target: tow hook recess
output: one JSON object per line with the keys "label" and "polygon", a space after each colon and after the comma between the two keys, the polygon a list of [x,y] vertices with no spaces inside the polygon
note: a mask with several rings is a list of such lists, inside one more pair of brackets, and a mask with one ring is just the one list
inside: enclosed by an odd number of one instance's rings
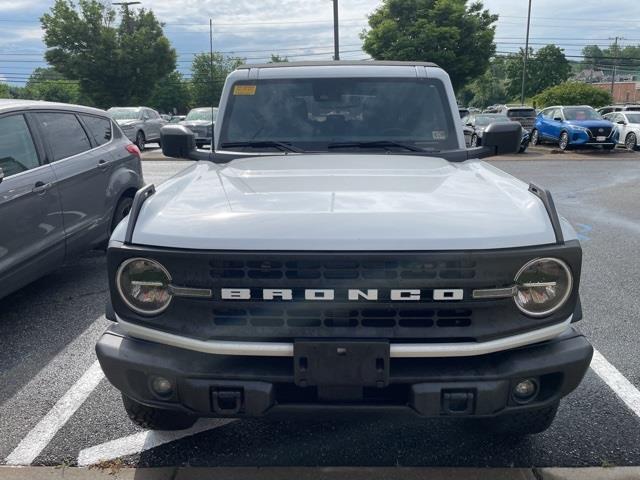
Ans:
{"label": "tow hook recess", "polygon": [[470,391],[449,391],[443,390],[442,395],[442,409],[444,414],[451,415],[469,415],[473,413],[474,405],[474,393]]}
{"label": "tow hook recess", "polygon": [[231,415],[239,413],[242,407],[242,401],[243,399],[242,390],[212,390],[212,408],[215,413],[223,415]]}

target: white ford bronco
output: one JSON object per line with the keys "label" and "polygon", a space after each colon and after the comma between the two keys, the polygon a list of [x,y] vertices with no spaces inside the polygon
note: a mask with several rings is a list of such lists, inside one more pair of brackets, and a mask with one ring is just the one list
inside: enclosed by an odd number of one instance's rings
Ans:
{"label": "white ford bronco", "polygon": [[108,380],[122,392],[126,410],[133,421],[152,429],[188,428],[199,417],[241,417],[339,410],[399,410],[423,416],[463,417],[494,431],[519,435],[543,431],[553,421],[560,399],[577,387],[590,363],[593,348],[573,326],[582,316],[578,291],[581,268],[581,248],[570,223],[558,216],[550,193],[541,187],[523,183],[480,159],[518,151],[522,128],[515,122],[494,123],[485,130],[482,147],[466,149],[449,75],[432,63],[394,62],[334,62],[243,66],[229,75],[224,86],[212,151],[196,150],[194,134],[182,125],[164,126],[162,148],[166,156],[200,160],[155,189],[151,184],[137,192],[130,214],[116,229],[107,248],[110,295],[106,316],[115,322],[97,343],[97,355]]}

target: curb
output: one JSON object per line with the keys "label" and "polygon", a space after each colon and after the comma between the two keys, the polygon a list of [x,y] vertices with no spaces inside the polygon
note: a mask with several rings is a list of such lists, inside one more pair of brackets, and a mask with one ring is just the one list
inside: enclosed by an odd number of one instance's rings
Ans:
{"label": "curb", "polygon": [[80,468],[76,467],[12,467],[0,466],[0,477],[4,480],[55,480],[59,479],[72,480],[97,479],[112,480],[184,480],[188,479],[245,480],[284,480],[288,478],[299,480],[389,480],[393,479],[410,480],[539,480],[636,480],[640,478],[640,467],[625,467],[545,468],[535,469],[513,468],[432,468],[410,467],[274,467],[208,467],[198,468],[188,467],[136,468],[120,468],[118,464],[101,467]]}

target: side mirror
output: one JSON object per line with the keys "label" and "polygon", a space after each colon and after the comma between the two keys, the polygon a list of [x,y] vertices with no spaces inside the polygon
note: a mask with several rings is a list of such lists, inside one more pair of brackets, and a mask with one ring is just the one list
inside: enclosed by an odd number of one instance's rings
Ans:
{"label": "side mirror", "polygon": [[165,156],[173,158],[179,158],[197,160],[206,160],[210,158],[210,152],[200,151],[196,149],[195,137],[192,131],[182,125],[172,124],[163,126],[161,129],[162,151]]}
{"label": "side mirror", "polygon": [[618,120],[616,123],[620,125],[626,125],[626,122],[623,120]]}
{"label": "side mirror", "polygon": [[485,128],[482,141],[483,145],[491,151],[491,155],[502,155],[516,153],[519,151],[522,137],[522,126],[517,122],[507,121],[509,122],[495,122],[490,124]]}
{"label": "side mirror", "polygon": [[554,119],[552,120],[560,122],[564,121],[562,119],[562,117],[554,117]]}

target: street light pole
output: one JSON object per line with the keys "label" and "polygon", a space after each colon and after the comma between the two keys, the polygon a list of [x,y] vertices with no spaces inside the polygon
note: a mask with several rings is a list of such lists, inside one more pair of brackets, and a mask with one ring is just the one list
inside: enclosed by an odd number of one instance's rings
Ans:
{"label": "street light pole", "polygon": [[338,0],[332,0],[333,4],[333,11],[334,33],[334,60],[340,60],[339,47],[339,29],[338,6]]}
{"label": "street light pole", "polygon": [[521,92],[521,105],[524,105],[525,93],[526,78],[527,70],[527,66],[529,42],[530,23],[531,15],[531,10],[532,0],[529,0],[528,9],[527,23],[526,36],[526,41],[524,54],[523,65],[522,87]]}
{"label": "street light pole", "polygon": [[[615,80],[617,65],[616,59],[612,59],[612,73],[611,86],[610,88],[612,100],[615,104],[614,94]],[[617,57],[618,50],[617,45],[618,47],[618,40],[624,40],[624,38],[616,36],[614,40],[614,57]],[[610,40],[613,38],[609,38]]]}

